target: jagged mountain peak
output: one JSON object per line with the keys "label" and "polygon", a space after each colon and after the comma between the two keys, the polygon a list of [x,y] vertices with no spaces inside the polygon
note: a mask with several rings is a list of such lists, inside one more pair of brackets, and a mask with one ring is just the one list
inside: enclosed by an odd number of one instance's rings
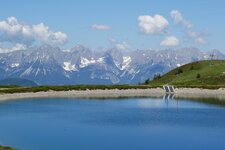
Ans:
{"label": "jagged mountain peak", "polygon": [[135,50],[125,53],[117,49],[110,49],[103,51],[95,51],[83,46],[77,46],[66,52],[57,47],[53,47],[49,45],[44,45],[40,47],[35,47],[25,50],[12,52],[8,53],[0,54],[0,70],[1,72],[0,79],[9,78],[17,78],[21,77],[27,79],[32,80],[40,84],[106,84],[110,84],[114,83],[118,84],[131,83],[138,83],[148,78],[152,78],[157,72],[162,74],[178,66],[198,60],[210,59],[212,53],[216,56],[213,58],[225,59],[225,55],[218,51],[209,52],[205,51],[201,51],[195,48],[169,49],[163,50]]}

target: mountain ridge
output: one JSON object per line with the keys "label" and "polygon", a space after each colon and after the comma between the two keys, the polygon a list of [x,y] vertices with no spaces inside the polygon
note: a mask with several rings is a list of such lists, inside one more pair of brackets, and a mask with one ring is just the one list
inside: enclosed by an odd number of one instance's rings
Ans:
{"label": "mountain ridge", "polygon": [[17,78],[9,78],[1,80],[0,79],[0,83],[1,87],[2,85],[7,86],[5,85],[9,86],[11,85],[20,86],[38,86],[36,83],[30,80]]}
{"label": "mountain ridge", "polygon": [[201,60],[211,59],[211,54],[214,54],[214,59],[225,59],[225,55],[219,51],[207,52],[200,51],[199,49],[193,48],[183,48],[175,50],[171,49],[161,50],[135,50],[124,53],[123,51],[116,49],[109,49],[102,51],[97,51],[81,46],[77,46],[67,51],[63,51],[57,47],[52,47],[48,45],[43,45],[45,46],[31,48],[27,50],[24,50],[7,53],[0,53],[0,79],[11,78],[21,78],[34,81],[40,85],[53,85],[76,84],[134,84],[142,82],[148,78],[153,78],[155,74],[163,74],[175,68],[188,63]]}

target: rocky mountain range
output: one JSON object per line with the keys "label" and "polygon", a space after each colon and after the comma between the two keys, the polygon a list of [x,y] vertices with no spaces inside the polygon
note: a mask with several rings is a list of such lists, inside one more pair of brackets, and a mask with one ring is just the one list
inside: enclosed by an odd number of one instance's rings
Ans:
{"label": "rocky mountain range", "polygon": [[112,49],[97,51],[92,50],[83,46],[77,46],[67,51],[63,51],[59,48],[46,45],[40,47],[30,48],[26,50],[16,51],[8,53],[0,53],[0,80],[10,78],[18,78],[31,80],[40,85],[53,85],[76,84],[134,84],[142,82],[148,78],[152,79],[155,74],[163,74],[177,67],[194,61],[210,59],[225,59],[225,55],[219,51],[215,50],[210,52],[202,51],[195,48],[190,48],[158,50],[135,50],[126,52],[116,49]]}

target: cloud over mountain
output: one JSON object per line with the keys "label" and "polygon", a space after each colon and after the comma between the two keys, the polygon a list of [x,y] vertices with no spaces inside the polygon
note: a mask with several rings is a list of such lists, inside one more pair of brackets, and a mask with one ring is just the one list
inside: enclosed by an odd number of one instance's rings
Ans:
{"label": "cloud over mountain", "polygon": [[68,38],[66,34],[62,32],[54,32],[50,30],[48,26],[47,26],[43,23],[31,25],[26,24],[19,21],[18,20],[16,17],[10,17],[5,20],[0,20],[0,42],[6,42],[14,44],[18,43],[21,44],[30,45],[36,42],[47,44],[61,45],[66,43]]}
{"label": "cloud over mountain", "polygon": [[160,45],[163,46],[178,46],[179,44],[179,39],[177,37],[173,36],[168,36],[162,41],[161,41]]}
{"label": "cloud over mountain", "polygon": [[12,46],[13,47],[7,48],[1,48],[0,46],[0,53],[4,53],[16,51],[20,50],[24,50],[27,49],[27,46],[19,43],[17,43]]}
{"label": "cloud over mountain", "polygon": [[170,13],[171,16],[174,21],[175,24],[181,24],[185,26],[185,27],[189,29],[193,27],[193,26],[192,22],[185,19],[184,19],[182,14],[177,10],[172,10]]}
{"label": "cloud over mountain", "polygon": [[158,15],[150,16],[147,15],[143,16],[139,16],[138,19],[140,31],[145,34],[160,34],[165,33],[165,31],[169,25],[169,23],[163,16],[156,14]]}
{"label": "cloud over mountain", "polygon": [[129,48],[130,47],[128,43],[124,41],[125,42],[120,43],[117,43],[115,47],[119,50],[125,50]]}
{"label": "cloud over mountain", "polygon": [[194,27],[192,22],[184,18],[181,12],[177,10],[172,10],[170,13],[170,15],[176,25],[181,25],[185,27],[186,31],[186,37],[188,37],[190,41],[194,42],[192,43],[203,45],[208,43],[205,39],[205,38],[207,35],[207,33],[203,32],[205,33],[198,32],[194,30]]}
{"label": "cloud over mountain", "polygon": [[90,28],[97,30],[111,30],[112,28],[113,27],[106,25],[102,25],[94,24],[90,26],[92,27]]}
{"label": "cloud over mountain", "polygon": [[130,48],[130,45],[125,41],[121,41],[123,42],[119,41],[115,40],[117,39],[111,38],[109,40],[110,44],[112,44],[112,46],[118,50],[126,50]]}

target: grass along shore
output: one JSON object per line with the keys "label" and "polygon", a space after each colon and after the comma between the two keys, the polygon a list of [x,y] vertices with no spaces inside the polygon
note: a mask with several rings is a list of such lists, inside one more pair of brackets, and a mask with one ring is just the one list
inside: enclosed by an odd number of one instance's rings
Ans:
{"label": "grass along shore", "polygon": [[7,147],[3,146],[0,145],[0,150],[16,150],[16,149],[6,146]]}
{"label": "grass along shore", "polygon": [[109,90],[116,89],[120,90],[135,89],[145,89],[156,88],[149,85],[66,85],[64,86],[39,86],[29,87],[11,86],[0,86],[0,94],[9,93],[22,93],[39,92],[56,91],[70,91],[74,90],[76,91],[93,90]]}
{"label": "grass along shore", "polygon": [[[67,85],[63,86],[41,86],[29,87],[11,86],[0,86],[0,94],[4,94],[23,93],[34,93],[39,92],[58,91],[76,91],[95,90],[111,90],[115,89],[120,90],[139,89],[149,89],[162,88],[162,85]],[[173,87],[178,88],[190,88],[209,89],[216,89],[225,88],[225,85],[176,85]]]}

